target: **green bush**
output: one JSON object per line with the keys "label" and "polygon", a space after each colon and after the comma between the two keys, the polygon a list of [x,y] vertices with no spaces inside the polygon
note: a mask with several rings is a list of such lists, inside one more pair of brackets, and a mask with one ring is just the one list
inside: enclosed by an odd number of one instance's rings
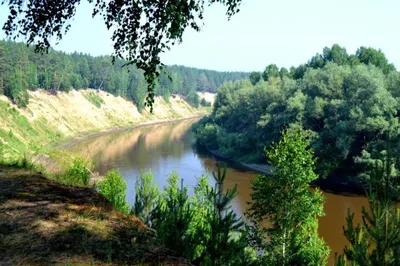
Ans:
{"label": "green bush", "polygon": [[73,161],[72,165],[68,168],[62,176],[61,179],[66,183],[73,185],[79,185],[88,186],[90,181],[91,171],[93,167],[90,161],[82,157],[76,157]]}
{"label": "green bush", "polygon": [[[215,177],[217,184],[215,188],[211,187],[207,175],[198,178],[196,187],[194,189],[195,195],[188,196],[188,188],[183,186],[183,181],[179,182],[179,176],[173,172],[168,179],[168,184],[160,196],[148,206],[152,211],[149,217],[151,227],[155,229],[160,240],[165,246],[175,251],[177,255],[184,257],[195,265],[251,265],[255,258],[254,250],[247,247],[246,236],[244,231],[243,224],[230,207],[232,199],[237,195],[237,189],[224,190],[223,185],[226,171],[219,171]],[[135,199],[139,201],[139,206],[143,206],[141,197],[156,199],[157,191],[154,184],[150,181],[151,174],[140,177],[149,188],[141,190],[141,195]],[[142,180],[136,184],[142,184]]]}
{"label": "green bush", "polygon": [[191,91],[187,96],[186,98],[189,103],[194,107],[199,107],[200,101],[198,94],[194,91]]}
{"label": "green bush", "polygon": [[200,105],[204,107],[211,107],[211,102],[208,101],[204,98],[202,98],[200,102]]}
{"label": "green bush", "polygon": [[93,92],[92,91],[85,95],[85,97],[86,99],[98,108],[100,108],[102,104],[106,103],[104,101],[104,100]]}
{"label": "green bush", "polygon": [[206,102],[205,98],[202,98],[200,102],[200,105],[204,107],[207,106],[207,100]]}
{"label": "green bush", "polygon": [[135,215],[139,218],[145,223],[150,226],[150,222],[155,208],[157,206],[160,195],[160,192],[153,179],[152,171],[145,172],[141,171],[139,178],[136,180],[135,187],[135,200],[133,208],[131,209],[131,213]]}
{"label": "green bush", "polygon": [[111,171],[107,173],[104,181],[99,185],[99,193],[106,197],[110,202],[114,208],[124,213],[129,213],[129,206],[126,201],[126,192],[127,186],[126,182],[120,174],[116,171]]}
{"label": "green bush", "polygon": [[217,125],[213,124],[211,120],[207,117],[203,118],[197,123],[192,128],[195,133],[196,139],[198,143],[210,149],[219,147],[218,146],[217,138],[218,134],[219,128]]}
{"label": "green bush", "polygon": [[93,171],[94,167],[92,160],[83,156],[76,154],[70,152],[62,149],[55,149],[48,152],[48,155],[55,163],[61,170],[56,174],[54,174],[56,181],[69,185],[73,185],[88,186],[90,181],[91,172]]}
{"label": "green bush", "polygon": [[26,154],[26,152],[23,156],[17,157],[6,157],[4,154],[4,147],[0,142],[0,165],[5,166],[13,167],[22,169],[31,170],[39,172],[39,171],[43,171],[44,167],[41,165],[36,164],[32,161],[31,157]]}
{"label": "green bush", "polygon": [[179,177],[176,173],[172,173],[168,179],[168,186],[164,190],[162,197],[155,209],[154,216],[152,223],[153,226],[157,231],[158,236],[164,245],[176,251],[179,255],[184,256],[191,261],[195,255],[193,253],[198,243],[193,243],[192,238],[187,236],[187,232],[195,214],[195,211],[192,206],[188,193],[188,188],[181,186],[180,189],[178,185],[179,181]]}
{"label": "green bush", "polygon": [[17,93],[16,94],[14,98],[16,103],[18,107],[26,107],[28,105],[29,101],[29,95],[27,91],[26,90],[22,90]]}

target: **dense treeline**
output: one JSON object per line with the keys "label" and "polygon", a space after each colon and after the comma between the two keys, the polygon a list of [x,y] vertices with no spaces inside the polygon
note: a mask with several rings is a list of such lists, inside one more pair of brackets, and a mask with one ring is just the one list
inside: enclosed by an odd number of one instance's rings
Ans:
{"label": "dense treeline", "polygon": [[314,136],[312,144],[318,158],[317,169],[320,174],[331,174],[335,170],[335,174],[341,174],[341,169],[345,169],[345,175],[357,174],[365,165],[353,162],[366,163],[381,155],[383,141],[389,136],[392,140],[396,140],[400,134],[399,119],[400,75],[379,49],[360,47],[354,55],[349,55],[346,50],[338,45],[334,45],[330,48],[325,48],[322,54],[317,54],[307,63],[287,70],[273,65],[268,65],[263,73],[252,72],[248,80],[226,83],[219,89],[212,115],[200,122],[195,129],[199,142],[211,149],[218,149],[222,154],[245,160],[262,160],[264,147],[278,140],[282,129],[295,125],[309,130]]}
{"label": "dense treeline", "polygon": [[[113,66],[110,56],[102,56],[94,57],[86,54],[78,53],[68,54],[52,50],[47,54],[43,55],[35,53],[33,47],[28,48],[25,44],[8,41],[0,41],[0,93],[4,94],[21,106],[25,106],[28,102],[27,90],[42,88],[51,92],[68,91],[72,89],[81,89],[90,88],[99,89],[133,100],[142,109],[147,91],[147,85],[142,72],[132,65],[122,67],[127,61],[117,59]],[[227,81],[234,81],[240,79],[247,78],[248,74],[243,72],[222,72],[192,68],[181,66],[166,66],[166,73],[161,74],[155,90],[156,95],[168,98],[170,94],[175,93],[186,96],[193,101],[199,101],[194,95],[196,91],[216,92],[217,88]]]}

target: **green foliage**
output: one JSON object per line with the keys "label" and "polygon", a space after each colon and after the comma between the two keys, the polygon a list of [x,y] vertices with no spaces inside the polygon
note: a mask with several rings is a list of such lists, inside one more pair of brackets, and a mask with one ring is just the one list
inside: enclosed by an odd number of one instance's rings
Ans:
{"label": "green foliage", "polygon": [[139,178],[136,180],[135,187],[135,201],[133,206],[130,212],[139,218],[143,221],[143,222],[149,226],[151,226],[150,221],[151,221],[154,210],[158,203],[160,195],[160,192],[153,179],[152,171],[145,172],[141,171]]}
{"label": "green foliage", "polygon": [[200,102],[200,105],[204,107],[207,106],[207,103],[205,99],[203,97]]}
{"label": "green foliage", "polygon": [[[400,139],[400,123],[398,114],[400,110],[398,103],[400,96],[400,77],[396,71],[385,71],[387,60],[380,51],[362,49],[355,55],[348,55],[345,49],[334,44],[331,48],[324,48],[323,54],[317,54],[306,64],[291,68],[289,73],[280,77],[274,65],[268,65],[263,75],[267,80],[252,81],[254,85],[249,82],[239,81],[233,83],[227,82],[220,87],[214,104],[214,108],[209,120],[196,129],[197,139],[201,144],[211,143],[208,148],[216,149],[224,155],[240,159],[251,157],[258,161],[264,158],[263,148],[278,140],[282,129],[295,125],[311,131],[314,137],[310,143],[319,159],[316,165],[316,171],[323,177],[328,175],[355,176],[364,170],[361,165],[354,164],[354,160],[366,154],[378,154],[382,149],[381,142],[385,140],[388,132],[396,141]],[[399,153],[400,145],[393,148]],[[275,73],[270,77],[269,72]]]}
{"label": "green foliage", "polygon": [[[42,88],[53,94],[62,91],[68,92],[72,89],[83,89],[90,88],[100,90],[132,100],[140,112],[144,109],[148,86],[144,73],[134,65],[129,65],[128,61],[121,59],[115,59],[114,66],[111,62],[109,57],[105,56],[94,57],[77,53],[67,54],[49,49],[48,54],[39,55],[35,53],[33,48],[27,48],[25,44],[0,40],[0,73],[2,73],[0,80],[0,94],[4,94],[21,107],[27,106],[29,99],[27,91]],[[186,96],[193,91],[202,91],[215,92],[224,82],[247,78],[249,73],[239,72],[222,72],[172,65],[174,66],[164,66],[158,82],[155,83],[154,96],[161,96],[168,101],[171,93],[175,93]],[[92,102],[95,106],[100,107],[103,102],[94,92],[86,94],[87,99]]]}
{"label": "green foliage", "polygon": [[29,101],[29,95],[27,91],[25,90],[20,90],[14,97],[15,103],[16,103],[18,107],[26,107],[28,105]]}
{"label": "green foliage", "polygon": [[393,64],[389,64],[387,59],[382,51],[374,49],[374,48],[361,47],[356,51],[356,55],[361,63],[374,65],[380,69],[381,69],[384,74],[388,74],[390,71],[394,71],[395,69],[394,65]]}
{"label": "green foliage", "polygon": [[246,234],[241,221],[230,208],[232,199],[237,195],[237,188],[224,192],[223,184],[226,172],[220,169],[216,178],[216,188],[211,187],[207,176],[198,177],[193,196],[189,196],[187,187],[183,187],[183,180],[179,183],[179,176],[173,172],[168,179],[168,186],[164,188],[164,192],[159,196],[158,191],[155,187],[150,173],[143,173],[136,186],[137,192],[136,202],[132,211],[144,216],[150,226],[157,230],[157,235],[163,244],[197,265],[251,265],[255,258],[255,251],[247,247]]}
{"label": "green foliage", "polygon": [[211,107],[211,102],[206,101],[205,98],[202,98],[200,102],[200,105],[204,107]]}
{"label": "green foliage", "polygon": [[60,179],[69,184],[78,185],[88,186],[89,184],[91,173],[92,167],[88,166],[87,160],[84,159],[79,157],[76,157],[73,162],[71,167],[68,168],[62,176]]}
{"label": "green foliage", "polygon": [[203,117],[198,123],[193,126],[193,131],[195,132],[198,143],[210,149],[217,148],[218,146],[217,140],[218,132],[218,126],[214,124],[210,121],[209,117]]}
{"label": "green foliage", "polygon": [[59,170],[56,174],[52,174],[57,181],[63,183],[71,185],[85,186],[89,185],[91,175],[94,168],[94,165],[91,159],[62,149],[55,149],[48,151],[49,158],[55,162],[55,164]]}
{"label": "green foliage", "polygon": [[116,171],[109,171],[105,177],[105,179],[99,186],[99,193],[106,197],[110,202],[114,208],[124,213],[129,213],[129,206],[126,201],[126,191],[127,187],[126,182],[120,174]]}
{"label": "green foliage", "polygon": [[[267,66],[262,74],[262,79],[263,77],[264,81],[268,81],[270,77],[271,78],[280,76],[279,72],[279,68],[274,64],[271,64]],[[254,83],[253,85],[255,85]]]}
{"label": "green foliage", "polygon": [[249,78],[250,82],[254,85],[255,85],[260,81],[261,77],[260,73],[258,72],[251,72]]}
{"label": "green foliage", "polygon": [[[211,0],[207,1],[199,0],[187,2],[163,1],[150,2],[142,0],[133,2],[126,0],[114,2],[99,0],[94,3],[93,16],[100,13],[108,29],[114,29],[112,38],[114,45],[113,62],[119,58],[126,58],[127,64],[134,65],[143,71],[145,79],[148,85],[148,93],[146,104],[152,111],[156,81],[163,69],[163,65],[160,60],[160,54],[169,49],[176,42],[180,42],[185,29],[189,27],[199,31],[205,4],[220,3],[227,7],[227,15],[230,17],[239,11],[240,0]],[[62,7],[30,0],[28,3],[13,1],[8,2],[10,14],[3,27],[7,36],[12,37],[24,36],[29,44],[36,44],[36,51],[48,52],[53,35],[60,41],[70,27],[69,22],[75,15],[76,6],[82,1],[66,1]],[[63,75],[57,83],[62,84]],[[141,23],[144,18],[148,21],[145,24]],[[17,14],[23,14],[23,18]]]}
{"label": "green foliage", "polygon": [[[310,143],[304,132],[297,129],[290,129],[282,133],[281,140],[266,152],[269,162],[274,168],[274,176],[260,175],[253,181],[252,201],[248,216],[252,224],[252,243],[263,255],[261,259],[267,265],[325,265],[329,254],[329,249],[324,241],[318,235],[318,217],[324,215],[323,208],[323,196],[317,188],[314,192],[309,190],[309,183],[319,177],[314,172],[314,164],[313,151],[309,147]],[[268,226],[264,222],[268,220]]]}
{"label": "green foliage", "polygon": [[190,224],[195,214],[195,210],[191,207],[190,198],[188,195],[187,187],[183,187],[184,184],[178,185],[179,179],[178,175],[172,172],[167,181],[169,185],[164,190],[162,197],[154,213],[154,218],[152,222],[153,226],[157,231],[158,236],[164,245],[178,252],[178,254],[190,259],[193,257],[194,246],[190,244],[192,239],[186,237]]}
{"label": "green foliage", "polygon": [[98,108],[100,108],[103,103],[104,105],[104,100],[99,96],[93,92],[91,90],[89,93],[85,94],[85,98],[94,105]]}
{"label": "green foliage", "polygon": [[23,156],[19,157],[13,157],[9,158],[4,156],[4,147],[0,142],[0,164],[1,166],[5,166],[23,169],[37,171],[35,172],[43,171],[43,166],[39,164],[33,162],[32,158],[31,157],[33,156],[30,156],[25,153]]}
{"label": "green foliage", "polygon": [[399,177],[394,170],[394,165],[395,161],[392,157],[392,150],[389,146],[383,160],[376,160],[374,166],[369,168],[369,178],[370,190],[368,194],[369,204],[369,211],[364,206],[361,210],[363,223],[354,225],[354,214],[348,210],[347,223],[347,228],[343,227],[344,233],[351,245],[345,246],[343,255],[336,258],[336,265],[359,265],[394,266],[400,264],[400,211],[397,206],[397,202],[392,199],[398,198],[398,191]]}
{"label": "green foliage", "polygon": [[197,108],[199,107],[199,104],[200,102],[198,94],[194,91],[192,91],[188,94],[187,99],[187,101],[193,106]]}
{"label": "green foliage", "polygon": [[[44,145],[51,144],[58,140],[62,137],[55,128],[50,128],[43,118],[38,118],[33,121],[29,121],[24,115],[19,112],[21,111],[5,101],[0,100],[0,117],[3,117],[6,124],[0,129],[0,141],[3,147],[3,157],[5,158],[18,160],[26,154],[35,153],[44,149],[45,149]],[[13,130],[5,130],[5,128],[9,128]]]}
{"label": "green foliage", "polygon": [[[195,189],[196,199],[194,203],[198,210],[202,210],[202,214],[197,212],[192,224],[194,235],[197,239],[201,239],[204,246],[204,250],[200,256],[193,261],[200,265],[250,265],[255,262],[255,255],[250,248],[247,248],[247,233],[240,218],[235,214],[231,208],[231,201],[238,195],[237,186],[232,189],[228,189],[224,192],[224,182],[226,175],[226,167],[222,170],[218,165],[218,174],[212,173],[216,183],[214,188],[208,187],[205,178],[200,178]],[[206,222],[205,230],[197,225]],[[204,201],[208,198],[208,202]]]}

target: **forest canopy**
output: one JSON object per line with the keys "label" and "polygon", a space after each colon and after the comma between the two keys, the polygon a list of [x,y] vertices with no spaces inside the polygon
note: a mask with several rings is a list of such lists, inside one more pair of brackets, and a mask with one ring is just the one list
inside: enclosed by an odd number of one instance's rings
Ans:
{"label": "forest canopy", "polygon": [[[160,54],[167,50],[177,42],[181,42],[185,29],[191,28],[199,32],[203,17],[204,7],[217,3],[224,5],[227,9],[226,13],[229,18],[239,11],[241,0],[193,0],[189,1],[185,0],[166,1],[154,0],[138,0],[134,1],[128,0],[111,1],[103,0],[88,0],[93,6],[92,18],[97,15],[102,17],[108,30],[113,30],[112,40],[114,44],[113,60],[124,59],[128,65],[134,65],[139,69],[143,70],[144,77],[147,83],[147,92],[146,103],[152,111],[156,85],[156,81],[163,69],[163,65],[160,59]],[[7,36],[15,38],[24,36],[28,44],[36,44],[36,51],[48,51],[51,45],[51,40],[54,36],[58,42],[71,28],[70,21],[74,18],[78,5],[83,1],[79,0],[30,0],[26,1],[20,0],[2,0],[0,4],[9,6],[9,14],[3,28]]]}
{"label": "forest canopy", "polygon": [[[68,91],[72,89],[83,89],[90,88],[103,90],[115,95],[121,96],[131,100],[137,105],[139,109],[143,109],[147,92],[147,83],[143,71],[138,69],[133,65],[122,67],[127,61],[120,59],[116,60],[114,65],[108,56],[102,56],[94,57],[86,54],[78,53],[67,54],[50,49],[48,54],[41,55],[34,52],[34,48],[28,47],[24,44],[10,41],[0,41],[0,94],[4,94],[20,106],[26,106],[29,99],[27,91],[41,88],[53,93],[60,91]],[[180,94],[186,97],[190,101],[198,91],[216,92],[218,87],[227,81],[233,81],[249,77],[247,72],[224,72],[176,66],[165,66],[166,73],[162,73],[155,86],[155,96],[164,96],[167,100],[170,94]],[[168,76],[172,77],[171,81]]]}
{"label": "forest canopy", "polygon": [[[382,157],[383,147],[382,143],[390,137],[395,144],[400,135],[399,117],[400,75],[381,51],[373,48],[361,47],[353,54],[348,54],[345,48],[336,44],[329,48],[324,48],[322,54],[317,54],[306,63],[289,69],[279,68],[275,65],[268,65],[262,73],[252,73],[248,80],[226,83],[219,89],[211,116],[202,120],[195,128],[198,142],[213,150],[217,150],[224,155],[247,161],[265,161],[263,154],[264,148],[278,141],[281,130],[290,127],[301,127],[310,131],[313,136],[311,144],[318,159],[317,166],[318,173],[324,175],[335,174],[357,175],[366,164]],[[392,147],[395,151],[399,147]]]}

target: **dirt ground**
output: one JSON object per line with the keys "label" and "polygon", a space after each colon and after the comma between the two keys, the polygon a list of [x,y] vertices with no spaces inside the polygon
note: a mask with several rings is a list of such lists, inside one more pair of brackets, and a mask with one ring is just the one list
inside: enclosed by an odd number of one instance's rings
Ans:
{"label": "dirt ground", "polygon": [[183,260],[174,257],[171,251],[158,245],[155,237],[156,232],[145,226],[139,219],[134,216],[125,215],[113,210],[108,201],[93,189],[61,185],[45,177],[39,173],[12,168],[0,167],[0,265],[144,265],[186,265]]}

